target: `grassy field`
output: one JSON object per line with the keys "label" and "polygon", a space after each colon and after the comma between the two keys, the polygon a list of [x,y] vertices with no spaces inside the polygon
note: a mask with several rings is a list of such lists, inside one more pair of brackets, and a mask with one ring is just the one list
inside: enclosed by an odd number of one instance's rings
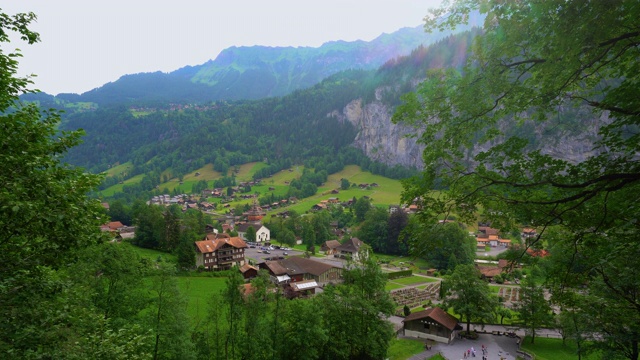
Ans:
{"label": "grassy field", "polygon": [[111,196],[117,192],[122,192],[122,190],[125,185],[129,185],[136,184],[142,181],[142,179],[144,176],[143,174],[139,174],[126,180],[121,184],[117,184],[110,187],[101,191],[102,196]]}
{"label": "grassy field", "polygon": [[[329,176],[327,181],[323,186],[319,187],[316,195],[300,200],[295,204],[282,208],[276,209],[268,213],[268,215],[283,211],[284,209],[293,210],[300,214],[305,213],[311,209],[314,205],[332,197],[336,197],[343,201],[356,197],[369,196],[372,200],[373,204],[386,207],[391,204],[399,204],[402,187],[400,181],[387,178],[362,171],[359,166],[353,165],[349,165],[339,172]],[[272,178],[262,180],[266,185],[276,187],[281,184],[284,184],[284,179],[290,180],[303,170],[299,169],[292,172],[286,170],[277,174]],[[351,182],[358,184],[363,183],[376,183],[380,186],[366,189],[361,189],[358,187],[352,187],[347,190],[339,190],[339,194],[332,194],[331,190],[340,188],[340,178],[347,178]],[[271,180],[273,180],[273,184],[269,185]],[[283,179],[282,183],[278,182]]]}
{"label": "grassy field", "polygon": [[254,162],[240,165],[238,171],[235,175],[238,182],[245,181],[250,181],[253,179],[253,175],[259,170],[263,168],[267,167],[267,164],[262,162]]}
{"label": "grassy field", "polygon": [[162,258],[162,261],[171,262],[176,263],[176,256],[172,254],[167,253],[156,250],[143,248],[133,245],[127,242],[122,242],[121,245],[129,247],[134,250],[137,254],[143,258],[146,258],[155,261],[159,258]]}
{"label": "grassy field", "polygon": [[[521,345],[522,350],[535,355],[536,360],[577,360],[578,358],[576,353],[577,349],[574,342],[567,341],[565,346],[561,339],[542,338],[538,337],[535,338],[535,344],[530,343],[530,337],[526,337]],[[581,356],[582,360],[595,360],[601,358],[596,354],[592,354],[589,356]]]}
{"label": "grassy field", "polygon": [[226,287],[226,278],[222,277],[177,277],[180,289],[188,299],[187,313],[195,324],[196,323],[204,318],[207,314],[210,304],[210,300],[214,294],[220,293]]}
{"label": "grassy field", "polygon": [[[174,189],[179,187],[184,193],[191,193],[192,186],[196,183],[202,180],[208,181],[211,187],[213,181],[222,177],[222,174],[219,172],[214,170],[212,164],[207,164],[203,166],[203,167],[185,175],[181,185],[178,178],[171,178],[168,182],[160,184],[159,187],[161,190],[166,188],[170,191],[173,191]],[[200,175],[196,175],[197,172]]]}
{"label": "grassy field", "polygon": [[[340,172],[330,175],[324,185],[318,188],[318,194],[302,200],[295,204],[282,208],[275,209],[267,214],[267,220],[271,215],[286,209],[295,211],[301,214],[310,210],[314,204],[332,197],[338,197],[342,202],[355,197],[370,196],[374,205],[386,207],[391,204],[399,204],[402,187],[400,181],[362,171],[358,165],[348,165]],[[224,175],[212,169],[213,164],[207,164],[201,168],[183,176],[182,185],[178,178],[173,177],[169,169],[162,174],[170,177],[169,181],[159,184],[159,189],[171,191],[178,188],[181,193],[190,193],[193,185],[202,180],[209,182],[209,187],[213,186],[212,182]],[[289,187],[288,183],[301,175],[304,168],[300,166],[295,166],[290,169],[283,170],[268,178],[262,179],[262,185],[253,187],[251,193],[257,192],[262,196],[272,193],[276,196],[285,196]],[[235,175],[238,182],[252,180],[253,175],[259,170],[268,165],[262,162],[253,162],[238,166],[238,171]],[[106,189],[101,192],[103,196],[111,196],[117,192],[121,192],[125,185],[139,183],[144,175],[137,175],[126,180],[121,184],[117,184]],[[331,194],[332,190],[340,188],[340,182],[341,178],[346,178],[351,182],[356,184],[369,183],[376,183],[380,186],[363,189],[353,186],[346,190],[340,190],[339,194]],[[131,167],[130,162],[112,167],[106,173],[107,177],[123,173]],[[233,207],[247,202],[246,199],[229,204]]]}
{"label": "grassy field", "polygon": [[406,339],[396,339],[393,338],[387,351],[387,355],[388,359],[393,360],[403,360],[408,359],[412,356],[418,354],[423,351],[425,347],[424,342],[420,340]]}
{"label": "grassy field", "polygon": [[107,176],[114,176],[122,174],[124,172],[129,169],[133,165],[129,162],[128,162],[118,165],[112,167],[103,173]]}

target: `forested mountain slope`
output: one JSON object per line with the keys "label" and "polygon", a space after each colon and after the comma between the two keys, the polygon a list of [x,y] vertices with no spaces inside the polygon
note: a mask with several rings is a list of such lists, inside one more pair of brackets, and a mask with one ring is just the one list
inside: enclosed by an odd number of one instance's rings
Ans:
{"label": "forested mountain slope", "polygon": [[[97,172],[106,170],[110,165],[132,161],[137,170],[130,174],[153,172],[159,173],[170,167],[175,176],[197,169],[206,163],[213,163],[220,169],[246,162],[267,159],[271,162],[283,161],[301,163],[320,157],[323,164],[342,163],[337,154],[349,153],[350,164],[370,161],[351,146],[357,138],[356,145],[376,140],[370,129],[391,127],[390,117],[402,94],[413,89],[414,84],[428,68],[445,64],[456,66],[464,61],[473,33],[467,32],[446,38],[428,48],[420,47],[407,56],[390,60],[377,70],[355,70],[338,73],[308,89],[296,91],[287,96],[248,101],[202,103],[190,106],[165,103],[155,105],[149,103],[103,106],[96,110],[70,113],[66,117],[62,129],[85,129],[84,144],[71,150],[67,159],[71,163]],[[359,118],[348,111],[354,107],[354,102],[364,107],[377,106],[385,114],[380,120],[368,117]],[[413,165],[394,159],[390,150],[381,162],[391,166],[398,164],[409,166]],[[400,131],[391,131],[397,142],[404,134]],[[384,122],[383,126],[371,125],[377,120]]]}

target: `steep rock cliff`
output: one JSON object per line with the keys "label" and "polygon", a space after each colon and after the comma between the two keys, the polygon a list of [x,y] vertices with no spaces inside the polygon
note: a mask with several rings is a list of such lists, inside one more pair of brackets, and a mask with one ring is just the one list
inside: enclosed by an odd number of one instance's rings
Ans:
{"label": "steep rock cliff", "polygon": [[394,109],[381,102],[381,89],[377,89],[375,102],[364,103],[362,99],[355,99],[341,110],[336,110],[327,115],[342,121],[348,121],[359,131],[352,145],[362,150],[369,158],[391,166],[398,164],[403,166],[421,169],[423,167],[422,158],[423,145],[417,143],[416,133],[415,129],[401,125],[393,124],[391,120]]}
{"label": "steep rock cliff", "polygon": [[[386,90],[381,88],[376,90],[376,100],[366,103],[360,98],[352,101],[341,110],[336,110],[327,115],[342,121],[348,121],[359,131],[352,145],[362,150],[369,158],[391,166],[400,165],[419,169],[423,168],[422,155],[425,145],[418,143],[421,131],[411,127],[392,123],[391,119],[395,109],[381,101],[381,94]],[[529,139],[530,148],[540,149],[542,153],[574,163],[580,162],[595,154],[594,145],[599,138],[598,132],[601,127],[611,122],[606,113],[596,117],[588,109],[578,106],[569,106],[558,110],[556,116],[544,122],[527,121],[517,125],[506,119],[500,127],[506,137],[517,136]],[[501,142],[503,138],[499,138],[490,143],[476,145],[473,155],[486,150],[497,142]]]}

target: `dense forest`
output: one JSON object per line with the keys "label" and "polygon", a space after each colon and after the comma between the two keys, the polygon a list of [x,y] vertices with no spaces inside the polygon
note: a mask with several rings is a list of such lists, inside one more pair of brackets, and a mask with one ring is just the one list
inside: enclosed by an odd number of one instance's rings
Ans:
{"label": "dense forest", "polygon": [[[466,56],[466,51],[476,31],[447,37],[428,48],[420,47],[409,55],[391,60],[377,70],[354,70],[341,72],[308,89],[296,91],[287,96],[248,101],[198,103],[198,98],[191,99],[191,103],[167,103],[143,102],[136,105],[128,104],[103,106],[89,110],[77,108],[63,116],[61,130],[83,129],[83,144],[70,150],[65,159],[71,164],[85,168],[94,173],[103,172],[113,165],[130,161],[133,166],[124,176],[106,178],[100,188],[103,189],[134,176],[144,174],[146,180],[139,184],[127,185],[127,195],[115,194],[120,198],[149,197],[161,181],[161,173],[168,170],[171,178],[178,178],[207,164],[213,164],[214,169],[224,174],[231,167],[253,161],[264,161],[269,165],[255,176],[265,177],[296,164],[331,174],[341,170],[345,165],[356,164],[374,173],[397,179],[407,178],[415,173],[415,169],[408,169],[397,165],[392,167],[370,159],[351,145],[359,130],[347,121],[340,121],[327,115],[333,111],[341,109],[354,99],[374,100],[376,92],[383,88],[381,101],[391,106],[399,104],[401,95],[411,90],[415,81],[430,68],[447,64],[460,67]],[[29,99],[52,105],[45,98],[32,95]]]}

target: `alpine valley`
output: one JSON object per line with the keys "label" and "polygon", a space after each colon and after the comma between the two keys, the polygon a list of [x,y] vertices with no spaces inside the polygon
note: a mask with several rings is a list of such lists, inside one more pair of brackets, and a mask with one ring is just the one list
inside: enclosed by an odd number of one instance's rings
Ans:
{"label": "alpine valley", "polygon": [[[326,175],[339,172],[347,165],[358,165],[364,170],[395,179],[406,178],[422,168],[422,152],[425,145],[417,143],[416,129],[392,123],[392,117],[404,94],[414,90],[429,69],[447,67],[462,68],[473,38],[482,19],[476,15],[467,27],[444,33],[425,33],[422,27],[404,28],[390,34],[384,34],[369,42],[329,42],[318,48],[231,47],[221,52],[216,59],[197,66],[187,66],[170,73],[144,73],[129,75],[82,94],[59,94],[55,96],[44,93],[22,95],[23,100],[36,101],[41,107],[64,110],[61,130],[84,129],[83,144],[70,150],[65,161],[94,173],[102,173],[120,164],[126,164],[126,171],[108,172],[99,190],[99,195],[124,199],[147,198],[165,190],[165,184],[211,164],[214,170],[223,175],[233,168],[251,162],[266,163],[253,177],[267,177],[279,171],[300,165]],[[579,149],[582,142],[576,144],[563,142],[564,154]],[[127,184],[114,191],[101,192],[117,184]],[[543,130],[537,129],[532,136],[538,136]]]}

